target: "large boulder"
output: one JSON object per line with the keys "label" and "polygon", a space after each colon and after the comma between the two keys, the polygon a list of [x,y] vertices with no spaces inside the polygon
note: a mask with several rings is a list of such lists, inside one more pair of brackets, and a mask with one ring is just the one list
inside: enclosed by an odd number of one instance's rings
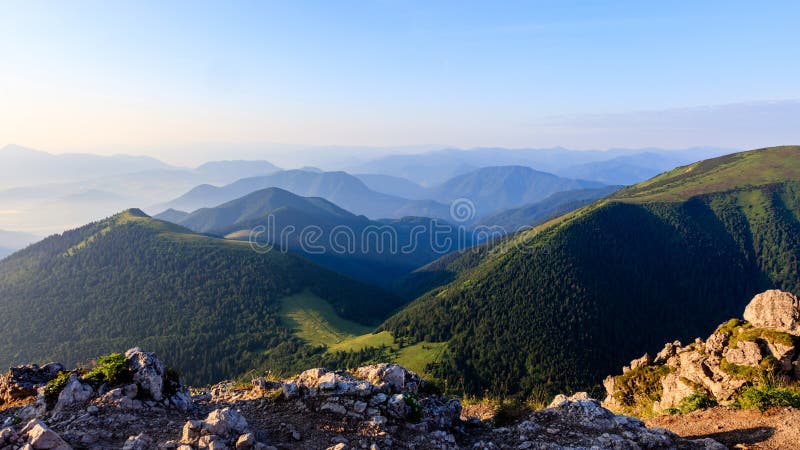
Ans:
{"label": "large boulder", "polygon": [[164,397],[164,382],[166,370],[162,362],[156,357],[154,353],[146,352],[137,347],[127,350],[125,355],[129,368],[133,373],[133,381],[137,383],[139,390],[141,396],[149,397],[156,401],[161,401]]}
{"label": "large boulder", "polygon": [[523,449],[554,448],[653,449],[681,449],[725,450],[724,446],[710,439],[686,440],[664,429],[647,428],[641,420],[635,418],[617,415],[602,407],[600,403],[583,395],[577,395],[573,398],[561,396],[556,404],[548,408],[535,412],[528,418],[515,426],[516,433],[511,433],[511,436],[519,436],[517,440],[523,442],[515,447]]}
{"label": "large boulder", "polygon": [[256,441],[255,435],[251,434],[246,419],[234,409],[226,407],[214,410],[209,413],[205,420],[191,420],[186,422],[183,428],[180,443],[194,448],[205,449],[224,449],[235,448],[239,450],[267,450],[269,447],[262,443]]}
{"label": "large boulder", "polygon": [[50,429],[41,421],[37,419],[33,419],[21,430],[20,434],[25,440],[25,445],[22,446],[23,449],[48,450],[72,450],[72,447],[56,433]]}
{"label": "large boulder", "polygon": [[794,295],[790,293],[777,290],[769,290],[755,296],[746,307],[743,318],[755,328],[764,328],[789,333],[795,335],[800,335],[800,300]]}

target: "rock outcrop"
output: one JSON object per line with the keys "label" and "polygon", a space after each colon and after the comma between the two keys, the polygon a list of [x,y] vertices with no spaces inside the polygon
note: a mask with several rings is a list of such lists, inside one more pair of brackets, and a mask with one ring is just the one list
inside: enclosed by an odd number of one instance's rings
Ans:
{"label": "rock outcrop", "polygon": [[800,317],[800,304],[793,294],[772,290],[755,296],[745,309],[744,321],[733,319],[722,325],[704,342],[699,338],[685,347],[679,342],[668,343],[653,359],[645,355],[623,368],[622,375],[608,377],[603,381],[608,395],[603,404],[612,410],[639,414],[647,412],[661,412],[680,408],[683,401],[691,396],[705,396],[711,401],[722,404],[732,403],[743,387],[755,383],[766,374],[789,383],[800,379],[800,329],[797,322]]}
{"label": "rock outcrop", "polygon": [[11,403],[33,397],[38,395],[38,389],[43,387],[65,369],[64,365],[57,363],[51,363],[41,367],[37,365],[25,365],[12,368],[6,374],[0,374],[0,405],[7,403]]}
{"label": "rock outcrop", "polygon": [[[373,450],[399,448],[431,449],[502,448],[535,449],[585,448],[718,449],[720,445],[710,440],[684,440],[665,430],[647,428],[639,420],[613,414],[583,392],[570,397],[559,396],[549,408],[529,414],[526,418],[506,427],[460,419],[461,405],[458,400],[431,393],[427,382],[414,372],[395,364],[379,364],[346,371],[333,371],[322,368],[311,369],[284,381],[256,378],[251,385],[220,383],[189,398],[187,389],[172,379],[156,356],[136,348],[116,357],[117,362],[128,370],[113,382],[98,383],[94,376],[72,372],[54,377],[62,388],[55,403],[45,401],[41,394],[28,406],[0,409],[0,450],[66,450],[70,449],[177,450],[276,450],[282,448],[345,450],[361,448]],[[36,416],[23,421],[22,416]]]}

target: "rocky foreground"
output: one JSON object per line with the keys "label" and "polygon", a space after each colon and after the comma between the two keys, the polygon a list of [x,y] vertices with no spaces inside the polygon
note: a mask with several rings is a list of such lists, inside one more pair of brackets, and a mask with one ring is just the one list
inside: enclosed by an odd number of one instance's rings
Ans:
{"label": "rocky foreground", "polygon": [[781,386],[800,386],[800,300],[790,293],[772,289],[755,296],[746,307],[743,316],[744,320],[733,319],[721,325],[705,341],[699,338],[685,346],[678,341],[668,344],[653,357],[646,354],[624,367],[622,375],[608,377],[604,382],[607,393],[603,405],[615,411],[645,415],[660,414],[684,408],[689,399],[704,399],[707,405],[735,405],[747,388],[773,384]]}
{"label": "rocky foreground", "polygon": [[59,364],[20,366],[0,377],[0,449],[47,450],[86,449],[175,449],[179,450],[210,449],[264,450],[271,449],[376,449],[405,448],[425,449],[494,448],[541,449],[582,448],[607,449],[722,449],[726,448],[712,439],[685,440],[664,429],[648,428],[638,419],[613,414],[585,396],[559,397],[549,408],[535,412],[511,426],[498,427],[475,420],[462,420],[460,401],[429,393],[426,380],[398,365],[384,364],[362,367],[350,372],[311,369],[289,380],[273,381],[257,377],[249,387],[222,383],[205,390],[191,392],[176,379],[153,354],[134,348],[120,356],[121,367],[109,366],[90,374],[68,371]]}

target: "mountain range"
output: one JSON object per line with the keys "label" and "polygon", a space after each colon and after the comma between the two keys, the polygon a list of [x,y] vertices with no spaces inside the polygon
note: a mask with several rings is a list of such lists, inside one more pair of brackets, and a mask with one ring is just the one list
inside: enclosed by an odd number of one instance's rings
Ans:
{"label": "mountain range", "polygon": [[202,183],[228,183],[241,178],[274,172],[279,169],[265,161],[223,161],[209,162],[194,169],[171,166],[150,158],[69,154],[55,155],[16,146],[7,146],[0,150],[0,166],[3,177],[0,181],[0,202],[4,210],[14,212],[0,215],[0,227],[26,231],[41,235],[59,232],[105,217],[133,205],[149,205],[177,196]]}
{"label": "mountain range", "polygon": [[534,226],[577,209],[602,198],[610,195],[622,188],[624,186],[605,186],[599,188],[581,189],[557,192],[542,200],[517,208],[508,209],[480,219],[475,225],[479,227],[486,227],[499,228],[506,233],[510,233]]}
{"label": "mountain range", "polygon": [[175,200],[150,208],[154,210],[161,210],[169,208],[186,211],[192,211],[200,208],[216,206],[265,188],[276,187],[307,197],[322,197],[347,210],[373,218],[397,218],[407,216],[422,216],[438,218],[446,218],[449,214],[449,206],[430,200],[411,200],[377,192],[370,189],[359,179],[344,172],[311,172],[300,170],[290,170],[259,177],[245,178],[221,187],[206,185],[198,186]]}
{"label": "mountain range", "polygon": [[561,148],[521,149],[494,148],[458,149],[443,149],[420,154],[400,155],[390,155],[345,169],[350,173],[361,173],[384,174],[405,178],[428,187],[440,184],[454,177],[485,167],[517,165],[530,167],[569,178],[599,181],[609,184],[629,184],[643,181],[651,176],[679,165],[729,153],[733,151],[715,148],[698,148],[667,150],[654,148],[636,149],[584,150],[579,151]]}
{"label": "mountain range", "polygon": [[[322,197],[346,209],[375,219],[417,216],[452,219],[449,205],[456,200],[467,199],[470,203],[470,220],[509,208],[517,207],[543,199],[555,193],[569,190],[601,187],[602,183],[590,181],[568,179],[522,166],[502,166],[481,168],[453,178],[444,183],[431,188],[424,188],[409,181],[384,175],[365,175],[353,176],[343,172],[310,172],[299,170],[277,172],[267,176],[242,179],[222,187],[207,185],[198,186],[177,199],[150,209],[171,209],[189,211],[204,207],[214,206],[267,187],[278,187],[303,196]],[[368,188],[367,183],[380,187],[381,192]],[[399,197],[405,190],[409,192],[409,197]]]}
{"label": "mountain range", "polygon": [[[450,388],[473,394],[487,393],[526,396],[535,391],[598,389],[601,378],[643,351],[654,351],[666,339],[685,339],[709,332],[708,327],[737,313],[754,293],[773,287],[797,293],[800,246],[800,147],[780,147],[733,154],[686,165],[610,194],[612,187],[558,193],[537,203],[566,205],[596,200],[559,217],[537,216],[546,221],[531,229],[452,252],[436,260],[432,253],[411,254],[405,267],[379,281],[398,295],[341,274],[346,271],[374,283],[381,278],[381,265],[402,262],[366,251],[354,257],[335,255],[328,261],[292,243],[288,253],[250,240],[249,230],[269,215],[293,225],[318,224],[324,237],[337,224],[354,228],[385,225],[399,235],[410,236],[410,228],[433,221],[428,218],[370,220],[329,199],[304,197],[275,187],[257,189],[265,179],[297,183],[294,189],[321,190],[347,200],[351,185],[373,193],[357,178],[341,173],[280,172],[208,190],[208,194],[243,195],[209,208],[189,212],[171,211],[163,216],[203,232],[152,218],[134,209],[38,242],[0,261],[0,307],[4,312],[0,364],[54,358],[76,361],[135,343],[172,351],[180,369],[190,369],[199,381],[236,375],[256,366],[285,371],[315,364],[346,368],[365,361],[395,359],[406,361]],[[537,215],[536,202],[510,214],[509,220]],[[509,168],[512,173],[528,174],[528,169]],[[500,191],[509,187],[499,178]]]}
{"label": "mountain range", "polygon": [[451,179],[431,189],[432,198],[448,203],[461,198],[469,200],[475,206],[475,215],[479,217],[502,210],[540,201],[555,193],[572,190],[600,187],[604,185],[598,182],[568,179],[522,166],[498,166],[478,169]]}

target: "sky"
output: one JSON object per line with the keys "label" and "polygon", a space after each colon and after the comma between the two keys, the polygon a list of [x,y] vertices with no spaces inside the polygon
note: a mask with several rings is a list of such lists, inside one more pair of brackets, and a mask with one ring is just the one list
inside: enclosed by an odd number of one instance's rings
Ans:
{"label": "sky", "polygon": [[800,35],[796,28],[800,2],[678,1],[413,1],[169,1],[58,1],[6,0],[0,3],[0,146],[11,143],[52,151],[148,154],[176,163],[225,156],[249,156],[260,151],[297,151],[307,148],[412,148],[438,146],[568,147],[573,148],[721,146],[734,149],[800,142]]}

